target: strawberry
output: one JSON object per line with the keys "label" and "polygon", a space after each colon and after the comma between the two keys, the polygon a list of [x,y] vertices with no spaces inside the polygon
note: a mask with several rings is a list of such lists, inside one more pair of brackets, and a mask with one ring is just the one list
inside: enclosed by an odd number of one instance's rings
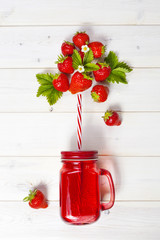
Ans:
{"label": "strawberry", "polygon": [[111,68],[108,64],[104,63],[97,63],[96,66],[97,64],[100,68],[99,70],[95,71],[93,71],[93,72],[95,79],[97,82],[106,80],[106,78],[110,75],[111,71]]}
{"label": "strawberry", "polygon": [[92,83],[92,81],[93,79],[87,75],[83,73],[75,72],[77,73],[74,73],[71,79],[71,82],[69,90],[72,94],[76,94],[76,93],[84,91],[91,87]]}
{"label": "strawberry", "polygon": [[90,47],[93,53],[94,57],[95,58],[100,58],[105,52],[105,46],[100,42],[92,42],[88,45],[89,49]]}
{"label": "strawberry", "polygon": [[121,122],[120,118],[117,112],[113,111],[106,111],[104,116],[101,118],[103,118],[106,125],[111,126],[118,126],[122,123]]}
{"label": "strawberry", "polygon": [[29,192],[30,192],[28,196],[23,199],[24,203],[25,202],[29,201],[29,206],[36,209],[42,208],[46,208],[48,207],[48,203],[46,201],[45,197],[41,191],[37,189],[36,189],[33,191],[30,190]]}
{"label": "strawberry", "polygon": [[66,41],[62,44],[61,48],[62,54],[65,56],[72,55],[73,53],[74,48],[75,50],[74,44],[67,41]]}
{"label": "strawberry", "polygon": [[83,61],[84,56],[84,52],[80,51],[79,52],[79,53],[81,57],[82,61]]}
{"label": "strawberry", "polygon": [[62,92],[66,92],[69,88],[69,81],[66,75],[62,73],[60,74],[56,74],[54,75],[53,82],[52,82],[55,89]]}
{"label": "strawberry", "polygon": [[68,56],[65,57],[61,55],[59,56],[58,57],[58,61],[54,62],[58,64],[58,67],[59,71],[60,71],[64,73],[72,74],[74,71],[74,69],[72,65],[72,57]]}
{"label": "strawberry", "polygon": [[97,85],[93,87],[91,91],[91,95],[94,101],[97,102],[104,102],[106,101],[108,97],[109,91],[108,87],[104,87],[103,85]]}
{"label": "strawberry", "polygon": [[79,47],[77,48],[81,49],[82,45],[87,45],[89,42],[89,36],[84,32],[78,32],[74,35],[73,40],[73,41],[76,47]]}

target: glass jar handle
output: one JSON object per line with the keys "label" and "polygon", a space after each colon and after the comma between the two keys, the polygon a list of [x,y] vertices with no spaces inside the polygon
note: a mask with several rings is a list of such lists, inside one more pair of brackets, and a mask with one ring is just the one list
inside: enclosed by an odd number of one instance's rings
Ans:
{"label": "glass jar handle", "polygon": [[109,180],[110,194],[110,201],[107,203],[101,203],[101,208],[102,212],[104,210],[110,209],[114,204],[115,200],[115,192],[113,180],[111,175],[110,172],[104,169],[100,169],[100,174],[103,175],[107,176],[108,182]]}

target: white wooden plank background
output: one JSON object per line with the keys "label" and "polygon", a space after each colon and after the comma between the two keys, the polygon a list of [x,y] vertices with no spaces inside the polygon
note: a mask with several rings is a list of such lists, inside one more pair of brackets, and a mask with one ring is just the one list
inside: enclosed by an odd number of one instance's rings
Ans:
{"label": "white wooden plank background", "polygon": [[49,0],[45,1],[41,0],[22,0],[9,0],[5,1],[1,0],[0,19],[1,25],[56,25],[90,25],[117,24],[115,25],[124,24],[160,24],[159,11],[159,4],[158,0],[118,0],[120,1],[115,0],[109,1],[99,0],[98,2],[94,0],[90,1],[80,0],[79,1],[69,0],[68,1],[62,0],[57,1],[55,0]]}
{"label": "white wooden plank background", "polygon": [[104,240],[107,238],[113,240],[125,240],[123,239],[139,240],[143,239],[148,240],[154,239],[155,240],[159,240],[160,228],[159,218],[160,210],[160,202],[138,202],[138,206],[136,202],[116,202],[109,215],[105,215],[103,211],[100,218],[97,222],[90,225],[78,226],[74,226],[66,224],[62,221],[59,215],[58,202],[51,202],[47,210],[34,210],[29,208],[25,203],[19,202],[1,202],[0,205],[0,209],[1,213],[0,218],[1,229],[0,234],[1,239],[29,239],[27,238],[44,240],[45,239],[99,239]]}
{"label": "white wooden plank background", "polygon": [[71,42],[72,37],[77,30],[85,30],[91,35],[91,41],[96,40],[102,41],[103,43],[107,45],[107,51],[112,50],[117,51],[121,60],[127,59],[130,64],[135,67],[160,67],[160,30],[159,26],[82,26],[48,26],[44,27],[2,27],[0,30],[1,39],[0,44],[0,64],[1,68],[39,68],[56,67],[55,61],[57,60],[57,55],[60,54],[60,49],[61,45],[64,40],[70,40]]}
{"label": "white wooden plank background", "polygon": [[[160,44],[160,16],[159,12],[160,4],[158,0],[141,0],[85,1],[62,0],[58,1],[50,0],[13,0],[0,0],[0,189],[0,239],[63,239],[117,239],[160,240],[159,220],[160,216],[160,192],[159,185],[160,149],[159,145],[160,127]],[[53,112],[50,112],[50,107],[44,98],[36,98],[37,84],[35,74],[42,72],[57,72],[55,61],[60,51],[61,42],[65,39],[70,41],[73,34],[79,30],[87,30],[93,40],[100,40],[107,45],[107,51],[112,50],[117,52],[121,60],[127,60],[134,67],[134,71],[128,75],[128,85],[109,85],[110,91],[109,97],[106,103],[100,104],[93,103],[88,89],[83,95],[83,144],[85,149],[97,149],[99,153],[99,166],[109,169],[113,176],[116,189],[116,204],[111,210],[109,215],[102,214],[100,220],[93,224],[81,227],[67,225],[60,219],[58,204],[59,195],[58,191],[60,162],[60,150],[76,149],[76,97],[68,93],[53,107]],[[49,208],[45,210],[34,210],[29,208],[27,204],[23,203],[22,199],[28,192],[29,188],[33,188],[38,185],[49,200]],[[107,108],[111,108],[120,112],[123,121],[121,126],[112,128],[105,126],[101,117]],[[102,199],[107,200],[109,195],[106,191],[107,184],[106,179],[102,177],[101,182]]]}

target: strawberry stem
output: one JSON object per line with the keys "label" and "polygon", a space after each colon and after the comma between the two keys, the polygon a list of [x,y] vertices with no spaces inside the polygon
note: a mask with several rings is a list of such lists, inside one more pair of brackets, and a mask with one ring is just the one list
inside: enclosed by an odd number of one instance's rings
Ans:
{"label": "strawberry stem", "polygon": [[33,191],[29,190],[29,195],[23,199],[24,202],[31,201],[32,201],[32,198],[33,200],[37,192],[37,189],[36,189]]}
{"label": "strawberry stem", "polygon": [[89,74],[83,73],[81,74],[83,75],[85,79],[92,80],[94,79],[88,75]]}
{"label": "strawberry stem", "polygon": [[82,31],[80,32],[78,31],[74,34],[76,35],[82,33],[86,33],[86,31]]}
{"label": "strawberry stem", "polygon": [[99,95],[95,92],[92,92],[91,95],[93,99],[95,102],[99,102],[99,97],[100,99]]}
{"label": "strawberry stem", "polygon": [[106,121],[108,118],[109,120],[109,116],[110,117],[114,114],[112,113],[114,112],[110,111],[107,110],[104,115],[104,116],[101,117]]}
{"label": "strawberry stem", "polygon": [[57,78],[61,75],[57,73],[53,76],[53,80],[57,79]]}
{"label": "strawberry stem", "polygon": [[74,46],[74,44],[68,41],[63,40],[65,41],[64,42],[70,45]]}

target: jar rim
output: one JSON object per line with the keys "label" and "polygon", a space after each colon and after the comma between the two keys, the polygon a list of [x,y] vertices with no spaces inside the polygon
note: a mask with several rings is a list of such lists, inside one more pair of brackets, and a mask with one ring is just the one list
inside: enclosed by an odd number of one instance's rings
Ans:
{"label": "jar rim", "polygon": [[62,151],[61,154],[61,159],[64,160],[94,160],[98,158],[98,151],[94,150],[92,151]]}

